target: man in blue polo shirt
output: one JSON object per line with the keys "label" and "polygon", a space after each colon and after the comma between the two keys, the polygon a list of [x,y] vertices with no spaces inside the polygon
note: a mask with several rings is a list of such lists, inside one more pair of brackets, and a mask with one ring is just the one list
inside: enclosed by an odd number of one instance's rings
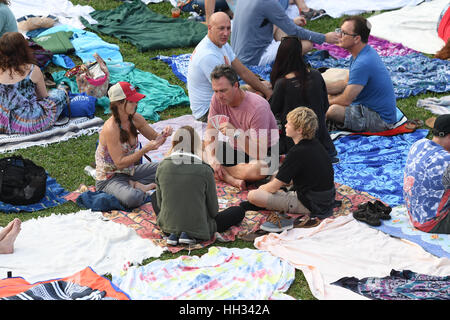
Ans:
{"label": "man in blue polo shirt", "polygon": [[392,129],[397,120],[396,113],[396,98],[389,72],[378,54],[368,43],[370,31],[370,23],[364,18],[360,16],[352,16],[345,19],[340,28],[336,30],[340,37],[339,46],[352,53],[348,79],[342,80],[339,88],[333,88],[334,92],[329,90],[329,100],[330,107],[326,115],[327,119],[346,129],[357,132],[378,132]]}

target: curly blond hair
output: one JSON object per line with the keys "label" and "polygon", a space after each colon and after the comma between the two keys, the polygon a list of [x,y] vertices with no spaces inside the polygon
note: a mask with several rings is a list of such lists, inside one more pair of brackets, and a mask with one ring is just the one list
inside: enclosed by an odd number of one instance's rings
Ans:
{"label": "curly blond hair", "polygon": [[295,129],[302,129],[302,135],[303,139],[312,140],[315,136],[316,132],[318,128],[318,121],[317,116],[313,110],[309,108],[305,107],[297,107],[288,113],[287,117],[287,121],[288,121],[293,125]]}

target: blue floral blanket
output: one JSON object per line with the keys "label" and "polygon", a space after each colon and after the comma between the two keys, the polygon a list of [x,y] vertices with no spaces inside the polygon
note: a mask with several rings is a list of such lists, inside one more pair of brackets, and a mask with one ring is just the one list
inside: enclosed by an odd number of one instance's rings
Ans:
{"label": "blue floral blanket", "polygon": [[374,136],[352,135],[341,138],[334,141],[340,162],[334,165],[335,175],[335,181],[342,184],[347,185],[356,190],[364,191],[380,199],[391,206],[395,206],[403,203],[403,177],[404,167],[409,150],[413,143],[427,135],[428,130],[421,129],[411,133],[387,137],[381,136]]}
{"label": "blue floral blanket", "polygon": [[[394,89],[397,99],[417,95],[428,91],[440,93],[450,91],[450,61],[429,58],[423,54],[417,53],[413,53],[404,55],[380,56],[389,71],[394,86]],[[321,50],[305,55],[306,60],[310,63],[313,68],[349,68],[350,58],[335,59],[329,55],[328,51]],[[154,58],[162,60],[169,65],[176,76],[182,81],[186,83],[187,69],[191,54],[181,54],[183,55],[163,56],[160,55]],[[269,80],[271,69],[271,65],[265,66],[247,66],[250,70],[264,79]]]}

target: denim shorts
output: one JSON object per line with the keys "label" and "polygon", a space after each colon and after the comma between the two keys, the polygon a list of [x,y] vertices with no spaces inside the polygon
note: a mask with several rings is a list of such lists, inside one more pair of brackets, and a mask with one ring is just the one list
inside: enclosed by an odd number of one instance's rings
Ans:
{"label": "denim shorts", "polygon": [[388,130],[393,128],[395,124],[388,124],[382,119],[378,113],[362,105],[351,105],[345,108],[345,113],[344,128],[356,132],[378,132]]}

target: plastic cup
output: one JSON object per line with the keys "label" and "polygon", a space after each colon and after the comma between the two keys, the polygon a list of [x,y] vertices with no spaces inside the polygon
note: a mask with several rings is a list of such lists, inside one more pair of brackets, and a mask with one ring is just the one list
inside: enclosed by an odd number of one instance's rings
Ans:
{"label": "plastic cup", "polygon": [[180,16],[181,10],[178,8],[173,8],[172,7],[171,12],[173,18],[178,18]]}

